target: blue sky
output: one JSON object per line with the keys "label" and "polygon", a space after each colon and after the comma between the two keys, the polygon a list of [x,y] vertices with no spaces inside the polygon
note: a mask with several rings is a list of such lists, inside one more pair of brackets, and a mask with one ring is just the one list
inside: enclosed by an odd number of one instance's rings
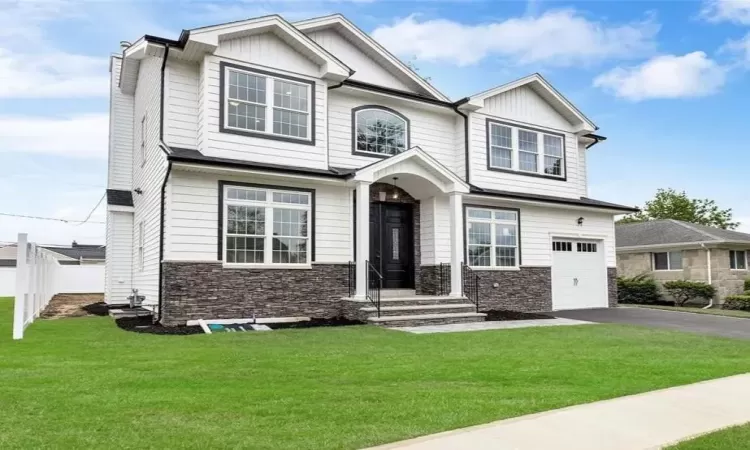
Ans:
{"label": "blue sky", "polygon": [[[748,145],[740,131],[748,128],[747,100],[750,96],[750,1],[640,2],[593,2],[531,1],[523,2],[441,1],[413,2],[373,1],[221,2],[72,2],[65,0],[11,2],[0,0],[0,167],[5,168],[0,183],[0,212],[80,221],[94,208],[106,187],[108,58],[122,40],[133,41],[147,33],[176,39],[182,29],[279,12],[291,21],[340,11],[404,60],[411,60],[433,84],[454,99],[539,71],[600,126],[600,133],[610,138],[589,152],[589,185],[592,198],[642,206],[659,187],[686,190],[690,196],[715,199],[723,208],[732,208],[744,231],[750,232],[750,204],[747,199]],[[86,225],[0,216],[0,241],[13,241],[18,232],[26,232],[38,243],[104,243],[105,206],[99,206]]]}

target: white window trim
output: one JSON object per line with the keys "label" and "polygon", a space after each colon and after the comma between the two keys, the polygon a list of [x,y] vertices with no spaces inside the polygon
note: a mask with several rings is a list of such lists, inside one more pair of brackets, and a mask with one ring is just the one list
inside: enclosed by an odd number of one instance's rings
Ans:
{"label": "white window trim", "polygon": [[[480,270],[520,270],[520,211],[506,208],[482,207],[471,206],[466,208],[466,215],[464,227],[465,237],[466,262],[471,269]],[[490,231],[491,239],[490,266],[473,266],[469,265],[470,258],[469,255],[469,222],[480,223],[489,223],[491,227]],[[516,225],[515,260],[514,266],[500,266],[496,265],[496,233],[495,224],[506,225]],[[489,211],[493,214],[491,219],[486,219],[470,218],[470,212],[471,210],[478,211]],[[494,213],[498,211],[516,213],[516,221],[508,220],[496,219]]]}
{"label": "white window trim", "polygon": [[[280,75],[272,75],[264,72],[230,66],[225,66],[223,74],[224,80],[223,105],[223,128],[249,134],[267,135],[273,137],[308,143],[312,141],[315,132],[312,128],[314,111],[313,102],[315,102],[314,93],[311,85]],[[248,74],[266,79],[266,100],[264,104],[229,98],[230,76],[231,71]],[[229,101],[236,101],[265,107],[265,130],[253,130],[229,125]],[[275,105],[274,87],[276,80],[304,87],[307,91],[308,107],[306,111],[291,109]],[[273,109],[279,109],[307,115],[307,137],[292,136],[273,132]]]}
{"label": "white window trim", "polygon": [[357,134],[359,114],[368,111],[379,111],[384,112],[403,122],[404,128],[404,147],[403,151],[409,150],[410,140],[410,122],[403,117],[385,108],[373,106],[373,107],[364,108],[354,111],[354,122],[352,131],[354,138],[354,145],[353,152],[357,154],[364,154],[382,157],[396,156],[387,153],[375,152],[357,149]]}
{"label": "white window trim", "polygon": [[[745,272],[749,270],[748,267],[748,251],[746,250],[730,250],[729,256],[730,256],[730,270],[734,271]],[[736,259],[737,252],[742,252],[744,256],[745,261],[745,268],[743,269],[736,268],[737,267],[737,257]],[[735,256],[733,260],[732,255],[732,253],[733,251]],[[731,267],[732,262],[733,264],[734,262],[735,268]]]}
{"label": "white window trim", "polygon": [[138,227],[138,263],[139,271],[143,272],[145,264],[145,258],[144,243],[145,239],[144,234],[145,233],[144,226],[144,221],[140,220]]}
{"label": "white window trim", "polygon": [[[681,253],[681,262],[682,260],[682,250],[676,250],[674,251],[669,251],[651,252],[651,260],[653,271],[658,272],[679,272],[683,271],[683,268],[677,269],[671,269],[671,258],[669,254],[674,253]],[[655,254],[666,253],[667,255],[667,269],[656,269],[656,259]]]}
{"label": "white window trim", "polygon": [[[492,145],[491,139],[492,131],[492,127],[503,127],[511,129],[511,138],[512,142],[511,157],[511,168],[502,166],[494,165],[490,154],[487,155],[487,163],[489,168],[493,170],[517,172],[520,174],[535,175],[556,179],[566,180],[566,154],[565,137],[561,135],[550,132],[514,125],[508,123],[495,121],[488,119],[487,122],[488,129],[487,136],[487,151],[490,153],[493,147],[507,149],[509,148],[496,145]],[[532,171],[524,170],[520,168],[520,153],[534,154],[531,152],[520,149],[519,130],[526,132],[537,134],[537,151],[535,155],[537,163],[537,171]],[[551,155],[547,155],[544,144],[544,136],[549,136],[560,140],[562,149],[561,162],[561,174],[559,175],[545,173],[545,157],[548,156],[558,158],[557,156]]]}
{"label": "white window trim", "polygon": [[141,168],[145,165],[147,157],[146,152],[147,129],[148,123],[147,117],[147,113],[144,113],[141,121],[140,136],[140,146]]}
{"label": "white window trim", "polygon": [[[280,188],[273,188],[261,186],[250,186],[231,184],[223,185],[222,226],[222,256],[223,266],[243,268],[274,268],[278,269],[287,268],[306,269],[311,268],[312,263],[313,239],[313,212],[314,192]],[[228,212],[228,205],[264,207],[265,211],[264,258],[264,263],[238,263],[227,262]],[[307,211],[307,236],[303,238],[307,240],[307,261],[303,263],[273,263],[273,212],[273,208],[294,209]],[[229,199],[227,194],[229,189],[244,189],[266,191],[266,201]],[[273,193],[286,193],[304,195],[308,197],[308,205],[273,202]],[[298,237],[294,239],[303,239]]]}

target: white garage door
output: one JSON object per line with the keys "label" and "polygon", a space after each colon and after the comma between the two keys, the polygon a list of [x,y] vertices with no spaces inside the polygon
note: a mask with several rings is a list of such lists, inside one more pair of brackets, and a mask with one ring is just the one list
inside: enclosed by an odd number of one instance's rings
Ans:
{"label": "white garage door", "polygon": [[607,274],[602,241],[591,241],[560,239],[553,239],[552,298],[554,310],[608,307]]}

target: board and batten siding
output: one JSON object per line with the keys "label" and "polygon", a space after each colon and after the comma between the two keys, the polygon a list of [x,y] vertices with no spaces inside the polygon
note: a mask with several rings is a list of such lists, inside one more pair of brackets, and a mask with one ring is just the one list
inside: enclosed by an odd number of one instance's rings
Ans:
{"label": "board and batten siding", "polygon": [[203,63],[202,85],[203,93],[202,103],[204,109],[199,140],[200,145],[198,149],[205,155],[263,163],[321,169],[327,169],[326,134],[327,130],[326,121],[327,85],[319,80],[296,73],[286,73],[255,65],[250,62],[244,62],[229,60],[225,61],[247,67],[249,71],[254,68],[299,78],[303,78],[314,82],[315,120],[315,141],[314,145],[219,132],[220,109],[223,107],[220,103],[220,62],[226,60],[213,56],[206,56]]}
{"label": "board and batten siding", "polygon": [[194,149],[198,148],[199,108],[199,98],[200,76],[199,65],[177,60],[168,60],[165,72],[164,142],[171,146]]}
{"label": "board and batten siding", "polygon": [[221,40],[214,54],[219,57],[231,58],[238,62],[246,62],[284,71],[315,77],[319,75],[320,68],[315,62],[300,53],[273,33],[265,33],[233,39]]}
{"label": "board and batten siding", "polygon": [[345,94],[334,89],[328,94],[329,108],[329,158],[331,167],[358,168],[380,160],[382,158],[357,155],[352,154],[353,146],[352,109],[365,105],[375,105],[391,108],[409,119],[410,135],[409,146],[418,146],[450,170],[456,172],[457,154],[463,155],[463,142],[457,148],[455,138],[456,114],[448,108],[443,111],[422,109],[409,102],[362,93],[356,96],[349,93]]}
{"label": "board and batten siding", "polygon": [[401,80],[359,49],[352,43],[335,30],[329,29],[324,29],[306,33],[310,38],[356,72],[350,78],[354,80],[409,92],[419,93],[413,86]]}
{"label": "board and batten siding", "polygon": [[[142,194],[133,193],[134,210],[132,243],[133,279],[133,287],[139,290],[139,295],[146,296],[144,304],[156,304],[158,300],[160,229],[161,186],[166,172],[167,163],[165,155],[159,146],[160,102],[160,82],[162,58],[149,57],[141,61],[137,86],[135,93],[134,113],[135,123],[133,137],[133,187],[141,190]],[[141,120],[145,113],[147,117],[146,140],[146,162],[142,165],[141,161],[140,142]],[[144,259],[142,268],[138,257],[139,225],[142,221],[144,225]]]}
{"label": "board and batten siding", "polygon": [[105,283],[105,302],[109,304],[126,304],[131,293],[132,283],[131,276],[132,272],[133,216],[133,212],[107,211],[106,230]]}
{"label": "board and batten siding", "polygon": [[171,174],[168,205],[169,213],[166,220],[165,247],[165,259],[176,261],[218,261],[218,207],[219,181],[246,183],[296,188],[315,189],[315,205],[316,209],[315,224],[315,263],[345,263],[351,260],[353,224],[351,206],[352,197],[351,190],[343,184],[339,185],[323,184],[312,181],[288,180],[258,176],[230,176],[175,170]]}
{"label": "board and batten siding", "polygon": [[108,189],[132,190],[132,161],[134,120],[133,115],[133,106],[134,100],[133,96],[123,93],[118,86],[122,62],[122,58],[114,56],[111,59],[110,90],[110,106],[108,156],[109,160],[108,167]]}

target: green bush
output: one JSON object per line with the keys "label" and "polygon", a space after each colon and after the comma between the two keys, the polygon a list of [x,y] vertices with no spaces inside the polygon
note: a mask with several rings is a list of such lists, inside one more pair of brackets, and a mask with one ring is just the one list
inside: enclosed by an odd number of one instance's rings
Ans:
{"label": "green bush", "polygon": [[744,280],[744,291],[747,292],[745,293],[750,292],[750,278]]}
{"label": "green bush", "polygon": [[737,295],[727,296],[723,305],[722,304],[722,309],[739,310],[745,310],[750,311],[750,295],[746,291],[746,295]]}
{"label": "green bush", "polygon": [[715,288],[712,286],[703,282],[688,281],[682,280],[677,280],[675,281],[669,281],[664,283],[663,287],[675,300],[678,306],[682,306],[688,301],[701,298],[709,301],[715,294]]}
{"label": "green bush", "polygon": [[632,277],[618,277],[617,281],[618,291],[618,303],[647,304],[654,304],[660,302],[661,298],[657,284],[650,276],[645,274]]}

